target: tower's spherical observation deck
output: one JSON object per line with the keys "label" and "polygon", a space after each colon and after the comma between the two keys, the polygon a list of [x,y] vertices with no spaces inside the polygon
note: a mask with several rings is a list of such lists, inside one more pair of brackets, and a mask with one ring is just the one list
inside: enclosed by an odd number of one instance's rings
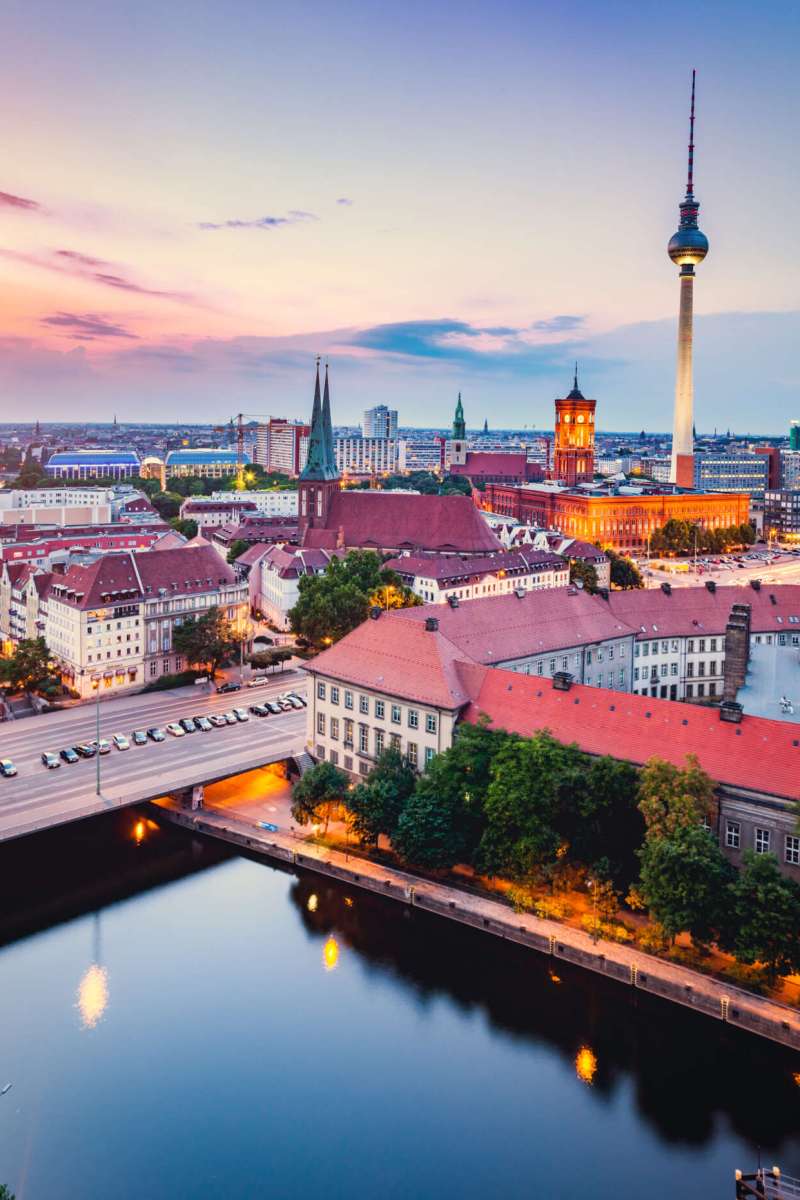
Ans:
{"label": "tower's spherical observation deck", "polygon": [[709,246],[708,239],[698,228],[680,228],[672,237],[668,244],[668,255],[676,265],[695,265],[703,261],[708,252]]}

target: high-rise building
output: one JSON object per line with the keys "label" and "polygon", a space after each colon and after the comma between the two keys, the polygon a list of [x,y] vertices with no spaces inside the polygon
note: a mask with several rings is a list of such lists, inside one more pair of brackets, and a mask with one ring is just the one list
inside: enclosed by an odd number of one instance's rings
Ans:
{"label": "high-rise building", "polygon": [[698,227],[699,202],[695,199],[693,189],[694,123],[695,115],[695,73],[693,70],[690,118],[690,137],[688,151],[688,170],[686,194],[679,207],[680,215],[679,229],[668,242],[668,253],[673,263],[680,267],[680,291],[674,419],[670,480],[681,487],[692,487],[694,482],[693,451],[693,292],[695,266],[704,260],[708,251],[708,240]]}
{"label": "high-rise building", "polygon": [[297,476],[304,467],[308,451],[309,425],[299,422],[280,419],[270,419],[268,430],[269,453],[268,462],[270,471],[277,471],[292,476]]}
{"label": "high-rise building", "polygon": [[555,432],[553,474],[555,479],[573,487],[576,483],[591,482],[594,476],[595,415],[596,400],[585,398],[579,388],[576,364],[573,388],[567,396],[555,400]]}
{"label": "high-rise building", "polygon": [[263,467],[267,468],[269,464],[269,449],[270,441],[268,424],[258,423],[256,431],[255,442],[253,452],[253,462]]}
{"label": "high-rise building", "polygon": [[398,432],[398,411],[389,409],[386,405],[378,405],[365,411],[363,417],[363,437],[368,438],[387,438],[396,439]]}
{"label": "high-rise building", "polygon": [[765,453],[737,452],[699,452],[693,456],[694,486],[698,491],[715,492],[745,492],[754,496],[762,496],[769,485],[769,458]]}
{"label": "high-rise building", "polygon": [[800,451],[800,420],[790,420],[789,441],[789,448],[794,451]]}

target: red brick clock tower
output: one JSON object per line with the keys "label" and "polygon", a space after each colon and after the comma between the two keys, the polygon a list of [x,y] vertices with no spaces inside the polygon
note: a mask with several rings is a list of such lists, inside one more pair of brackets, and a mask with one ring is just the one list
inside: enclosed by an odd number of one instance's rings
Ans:
{"label": "red brick clock tower", "polygon": [[592,481],[594,474],[595,415],[596,401],[584,397],[578,386],[577,370],[576,366],[573,388],[566,398],[555,399],[555,429],[553,471],[553,478],[570,486]]}

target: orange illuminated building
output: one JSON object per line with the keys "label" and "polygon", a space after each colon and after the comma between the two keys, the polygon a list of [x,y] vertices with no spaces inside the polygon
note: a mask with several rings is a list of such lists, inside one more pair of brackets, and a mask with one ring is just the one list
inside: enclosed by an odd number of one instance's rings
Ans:
{"label": "orange illuminated building", "polygon": [[594,474],[595,417],[596,400],[584,398],[579,388],[576,365],[573,389],[566,397],[555,400],[555,427],[553,476],[569,486],[592,481]]}
{"label": "orange illuminated building", "polygon": [[745,524],[749,519],[749,495],[745,493],[655,492],[639,494],[587,493],[556,485],[510,485],[488,484],[481,496],[481,508],[519,522],[557,530],[566,536],[616,549],[638,551],[646,549],[649,536],[672,518],[710,530]]}

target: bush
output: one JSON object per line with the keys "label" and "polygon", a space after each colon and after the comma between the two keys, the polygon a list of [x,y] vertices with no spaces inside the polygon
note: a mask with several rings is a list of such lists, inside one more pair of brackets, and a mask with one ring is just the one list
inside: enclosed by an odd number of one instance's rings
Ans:
{"label": "bush", "polygon": [[149,692],[167,690],[192,684],[196,679],[207,675],[207,671],[190,669],[174,674],[165,675],[146,684],[142,691]]}
{"label": "bush", "polygon": [[528,889],[520,887],[512,887],[508,889],[507,896],[515,912],[519,913],[526,912],[530,912],[534,906],[533,896]]}
{"label": "bush", "polygon": [[646,926],[639,935],[639,944],[642,949],[651,953],[662,953],[669,947],[669,938],[662,926],[657,923],[653,923]]}
{"label": "bush", "polygon": [[537,916],[545,919],[562,920],[569,916],[572,911],[568,905],[562,901],[557,900],[550,898],[544,898],[535,902],[533,907]]}
{"label": "bush", "polygon": [[760,994],[764,994],[770,989],[770,979],[769,968],[762,966],[751,966],[735,962],[728,966],[720,973],[721,977],[735,985]]}

